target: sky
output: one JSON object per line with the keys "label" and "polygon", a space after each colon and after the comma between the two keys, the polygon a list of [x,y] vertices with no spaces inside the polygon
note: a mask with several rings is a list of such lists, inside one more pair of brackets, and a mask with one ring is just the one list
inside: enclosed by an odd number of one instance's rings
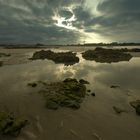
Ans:
{"label": "sky", "polygon": [[66,44],[89,43],[97,43],[102,42],[106,43],[115,42],[140,42],[140,0],[0,0],[0,44],[34,44],[38,43],[49,44],[58,44],[62,45]]}

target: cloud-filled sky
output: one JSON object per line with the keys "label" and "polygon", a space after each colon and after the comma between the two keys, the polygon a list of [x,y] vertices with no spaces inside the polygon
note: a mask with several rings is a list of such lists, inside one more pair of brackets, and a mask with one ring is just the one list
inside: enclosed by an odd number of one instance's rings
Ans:
{"label": "cloud-filled sky", "polygon": [[0,43],[33,43],[56,44],[67,44],[82,43],[84,42],[89,43],[108,42],[112,42],[116,41],[121,42],[140,42],[140,0],[0,0]]}

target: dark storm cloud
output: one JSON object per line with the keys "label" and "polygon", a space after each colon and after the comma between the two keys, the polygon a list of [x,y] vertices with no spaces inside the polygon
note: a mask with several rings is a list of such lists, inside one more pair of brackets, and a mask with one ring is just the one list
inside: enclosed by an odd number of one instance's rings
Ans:
{"label": "dark storm cloud", "polygon": [[[89,35],[93,33],[102,37],[106,40],[129,42],[133,41],[140,42],[139,35],[140,37],[140,0],[0,0],[0,43],[35,43],[58,44],[67,44],[78,43],[85,39],[84,32]],[[72,25],[78,30],[73,30],[66,28],[62,27],[56,25],[57,21],[53,19],[54,16],[65,17],[66,20],[71,18],[74,13],[76,20],[74,21],[70,21]],[[67,26],[69,22],[64,20],[62,23],[65,26]],[[73,8],[72,12],[69,8]],[[103,39],[99,42],[104,41]],[[85,4],[88,2],[88,5]]]}
{"label": "dark storm cloud", "polygon": [[[110,38],[113,40],[131,42],[129,41],[134,41],[139,42],[140,40],[139,38],[140,34],[140,1],[138,0],[106,0],[103,2],[98,4],[97,9],[97,11],[101,14],[98,16],[94,16],[91,20],[87,20],[87,21],[85,24],[85,31],[90,32],[95,32],[102,35],[103,36]],[[98,28],[94,28],[96,27],[97,24],[98,26]]]}
{"label": "dark storm cloud", "polygon": [[[35,43],[39,42],[49,44],[65,44],[78,43],[81,36],[79,32],[77,31],[69,30],[55,25],[55,22],[52,17],[54,16],[56,12],[60,14],[60,16],[64,16],[69,19],[72,15],[72,13],[66,9],[66,10],[63,8],[79,4],[77,1],[71,0],[68,1],[64,0],[41,0],[43,1],[36,0],[30,1],[32,0],[0,0],[0,43]],[[82,2],[82,0],[79,2],[83,3]]]}

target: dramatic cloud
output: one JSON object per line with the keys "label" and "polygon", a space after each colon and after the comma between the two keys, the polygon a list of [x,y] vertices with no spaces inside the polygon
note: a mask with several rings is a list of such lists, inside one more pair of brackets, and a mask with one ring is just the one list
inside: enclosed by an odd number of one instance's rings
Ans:
{"label": "dramatic cloud", "polygon": [[140,42],[139,35],[140,37],[140,10],[139,8],[140,4],[140,0],[77,0],[0,0],[0,43],[35,43],[58,44],[65,44],[80,43],[84,41],[89,42],[107,42],[116,41],[129,42],[133,41]]}

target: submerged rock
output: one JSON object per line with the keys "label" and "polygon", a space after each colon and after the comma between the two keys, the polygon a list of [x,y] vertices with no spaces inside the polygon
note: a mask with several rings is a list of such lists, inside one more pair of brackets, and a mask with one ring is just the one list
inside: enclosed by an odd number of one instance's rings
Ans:
{"label": "submerged rock", "polygon": [[47,83],[44,85],[45,89],[40,91],[39,93],[41,93],[44,97],[46,101],[46,106],[48,109],[52,109],[55,110],[59,108],[60,107],[66,107],[76,109],[80,108],[80,104],[85,96],[86,94],[86,86],[82,84],[75,79],[69,78],[68,78],[63,81],[57,82],[56,82],[48,84]]}
{"label": "submerged rock", "polygon": [[130,105],[134,108],[135,108],[137,116],[138,115],[140,115],[140,100],[138,100],[130,102]]}
{"label": "submerged rock", "polygon": [[83,53],[82,54],[83,58],[87,60],[95,60],[96,62],[107,63],[115,62],[124,61],[129,61],[132,57],[132,55],[124,52],[122,50],[116,49],[107,49],[101,48],[97,48],[94,50],[90,50],[86,51]]}
{"label": "submerged rock", "polygon": [[0,112],[0,134],[5,135],[18,136],[22,128],[27,124],[27,120],[22,119],[20,118],[16,118],[12,115],[8,113],[4,112]]}
{"label": "submerged rock", "polygon": [[56,63],[64,63],[66,65],[72,65],[79,62],[79,58],[77,56],[76,58],[76,53],[70,52],[62,52],[56,53],[50,50],[44,51],[45,50],[40,50],[42,51],[35,52],[32,57],[33,58],[29,58],[32,60],[41,59],[47,59],[52,60]]}

